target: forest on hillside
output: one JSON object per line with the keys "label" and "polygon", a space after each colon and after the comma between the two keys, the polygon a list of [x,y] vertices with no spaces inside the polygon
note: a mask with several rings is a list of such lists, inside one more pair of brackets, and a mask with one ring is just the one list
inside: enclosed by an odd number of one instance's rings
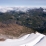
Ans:
{"label": "forest on hillside", "polygon": [[45,32],[43,33],[46,33],[46,12],[42,11],[45,9],[41,8],[33,8],[35,9],[30,9],[25,12],[21,11],[15,12],[17,11],[12,10],[14,11],[5,12],[5,13],[0,12],[0,22],[1,22],[8,25],[10,23],[15,23],[22,26],[26,26],[24,27],[35,29],[33,30],[40,32],[41,33]]}

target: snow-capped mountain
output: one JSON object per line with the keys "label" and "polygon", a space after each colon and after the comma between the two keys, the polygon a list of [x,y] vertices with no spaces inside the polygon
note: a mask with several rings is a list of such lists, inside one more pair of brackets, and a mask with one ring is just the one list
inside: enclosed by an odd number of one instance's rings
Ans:
{"label": "snow-capped mountain", "polygon": [[[30,9],[39,8],[41,7],[22,7],[16,6],[18,7],[0,7],[0,12],[4,12],[3,13],[11,11],[21,11],[25,12]],[[42,11],[46,12],[46,8],[42,7],[44,10]]]}
{"label": "snow-capped mountain", "polygon": [[2,8],[1,6],[0,11],[1,12],[7,12],[9,10],[14,10],[11,8]]}
{"label": "snow-capped mountain", "polygon": [[17,11],[21,11],[25,12],[27,10],[31,8],[29,7],[0,7],[0,12],[3,12],[4,13],[12,10]]}

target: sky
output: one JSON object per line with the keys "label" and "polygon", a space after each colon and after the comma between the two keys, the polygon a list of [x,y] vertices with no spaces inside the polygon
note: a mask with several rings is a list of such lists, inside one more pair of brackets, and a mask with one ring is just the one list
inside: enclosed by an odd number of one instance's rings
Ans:
{"label": "sky", "polygon": [[39,7],[42,6],[46,6],[46,0],[0,0],[0,6],[34,6],[35,8],[35,6]]}

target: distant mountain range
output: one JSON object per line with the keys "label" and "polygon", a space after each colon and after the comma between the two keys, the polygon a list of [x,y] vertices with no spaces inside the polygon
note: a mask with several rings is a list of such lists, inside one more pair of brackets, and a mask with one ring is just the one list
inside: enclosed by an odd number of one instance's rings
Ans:
{"label": "distant mountain range", "polygon": [[[3,13],[11,11],[18,11],[16,12],[21,11],[25,12],[30,9],[35,9],[31,7],[0,7],[0,12],[4,12]],[[43,8],[45,12],[46,12],[46,9],[44,8]]]}
{"label": "distant mountain range", "polygon": [[14,11],[12,10],[17,11],[21,11],[25,12],[27,10],[31,8],[29,7],[6,7],[2,8],[1,6],[0,11],[1,12],[6,13],[4,12]]}

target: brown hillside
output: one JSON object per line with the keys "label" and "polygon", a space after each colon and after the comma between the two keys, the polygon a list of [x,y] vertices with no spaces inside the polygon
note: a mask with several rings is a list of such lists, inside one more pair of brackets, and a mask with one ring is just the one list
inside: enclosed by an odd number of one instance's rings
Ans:
{"label": "brown hillside", "polygon": [[31,29],[24,26],[21,26],[17,24],[13,23],[8,24],[4,24],[0,22],[0,34],[13,36],[17,36],[16,37],[21,35],[23,33],[31,33],[35,31]]}

